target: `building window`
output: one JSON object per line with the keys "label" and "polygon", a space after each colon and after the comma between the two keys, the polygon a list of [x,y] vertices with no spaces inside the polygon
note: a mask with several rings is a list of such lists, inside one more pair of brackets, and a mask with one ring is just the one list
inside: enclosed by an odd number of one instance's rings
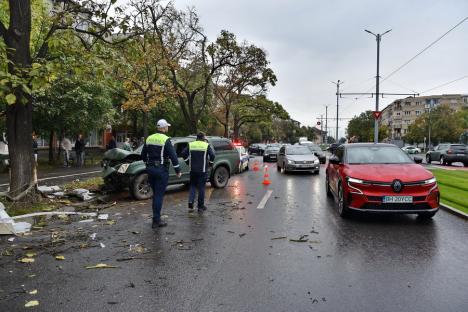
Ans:
{"label": "building window", "polygon": [[418,106],[422,103],[419,101],[415,102],[416,105]]}
{"label": "building window", "polygon": [[415,111],[415,113],[418,117],[419,116],[421,112],[419,111]]}
{"label": "building window", "polygon": [[411,111],[406,111],[404,112],[405,116],[407,116],[411,115]]}
{"label": "building window", "polygon": [[405,102],[405,106],[411,106],[411,102]]}
{"label": "building window", "polygon": [[400,112],[397,112],[396,115],[399,116],[400,116]]}

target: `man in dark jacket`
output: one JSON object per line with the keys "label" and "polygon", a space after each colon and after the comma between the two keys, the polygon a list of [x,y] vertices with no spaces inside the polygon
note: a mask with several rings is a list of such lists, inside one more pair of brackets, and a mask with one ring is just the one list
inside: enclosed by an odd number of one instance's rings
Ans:
{"label": "man in dark jacket", "polygon": [[84,158],[85,146],[85,142],[82,134],[79,134],[75,142],[76,163],[77,168],[78,167],[82,167],[84,164]]}
{"label": "man in dark jacket", "polygon": [[207,179],[208,164],[214,161],[215,157],[215,153],[211,147],[206,141],[204,133],[201,132],[197,134],[197,139],[194,141],[189,143],[188,147],[183,150],[182,155],[185,161],[189,161],[190,165],[190,189],[188,205],[189,211],[192,213],[196,190],[198,192],[198,211],[202,212],[207,209],[204,203],[205,191],[205,187]]}
{"label": "man in dark jacket", "polygon": [[141,153],[142,158],[146,165],[146,169],[149,176],[149,182],[153,191],[153,200],[152,204],[153,212],[153,217],[152,228],[167,226],[167,223],[161,220],[161,213],[165,191],[168,184],[169,174],[169,158],[172,163],[174,169],[178,177],[180,178],[181,174],[177,156],[169,137],[166,134],[170,125],[165,119],[160,119],[157,124],[157,133],[149,136],[146,140]]}

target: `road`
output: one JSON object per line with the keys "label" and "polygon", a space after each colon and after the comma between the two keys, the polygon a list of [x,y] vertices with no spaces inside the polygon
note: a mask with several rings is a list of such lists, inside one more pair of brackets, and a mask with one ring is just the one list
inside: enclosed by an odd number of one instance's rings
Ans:
{"label": "road", "polygon": [[[384,216],[380,215],[358,216],[348,220],[340,219],[334,208],[334,202],[326,197],[324,186],[324,170],[319,176],[307,174],[279,174],[274,164],[269,164],[271,186],[262,186],[263,173],[251,171],[231,178],[229,186],[221,190],[208,189],[209,209],[203,216],[186,212],[187,190],[175,187],[167,194],[164,211],[170,226],[154,231],[150,227],[150,201],[134,202],[122,195],[117,200],[118,204],[106,210],[115,224],[100,222],[82,223],[59,220],[50,222],[43,230],[12,242],[0,237],[0,246],[3,250],[14,243],[13,256],[0,258],[0,305],[3,311],[23,311],[25,302],[36,299],[41,304],[30,311],[422,311],[468,311],[468,272],[466,268],[468,251],[468,222],[441,210],[432,221],[422,222],[411,216]],[[25,255],[24,246],[34,246],[38,254],[31,265],[12,261]],[[84,269],[99,262],[119,267],[111,269]],[[273,192],[262,210],[257,208],[269,189]],[[51,232],[55,232],[65,239],[51,244]],[[305,235],[309,242],[292,242]],[[66,257],[63,261],[54,260],[56,253]],[[23,293],[37,288],[38,295]],[[88,237],[97,232],[95,241]]]}

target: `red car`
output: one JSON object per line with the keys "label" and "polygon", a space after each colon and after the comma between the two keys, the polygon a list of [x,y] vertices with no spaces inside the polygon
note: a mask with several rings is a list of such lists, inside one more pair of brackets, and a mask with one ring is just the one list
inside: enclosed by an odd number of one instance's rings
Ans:
{"label": "red car", "polygon": [[427,219],[432,218],[439,209],[439,189],[433,174],[421,166],[422,158],[418,157],[412,159],[404,152],[394,145],[386,144],[358,143],[356,144],[346,144],[339,146],[330,158],[326,171],[326,187],[327,195],[336,197],[336,203],[339,214],[343,217],[348,216],[351,211],[417,214],[420,218]]}

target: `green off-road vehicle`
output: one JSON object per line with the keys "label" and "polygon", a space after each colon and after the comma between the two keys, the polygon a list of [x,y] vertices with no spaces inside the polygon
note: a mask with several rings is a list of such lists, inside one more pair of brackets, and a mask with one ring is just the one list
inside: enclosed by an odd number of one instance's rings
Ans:
{"label": "green off-road vehicle", "polygon": [[[145,164],[141,158],[142,145],[132,152],[127,151],[117,148],[107,151],[102,162],[103,172],[103,176],[106,186],[111,187],[115,190],[119,191],[128,188],[131,194],[135,199],[142,200],[147,199],[152,197],[153,193],[148,181],[148,177]],[[221,137],[207,137],[207,140],[215,151],[216,155],[213,165],[210,168],[207,176],[212,186],[216,188],[224,188],[227,184],[230,176],[237,172],[240,161],[240,157],[238,152],[233,144],[229,139]],[[171,138],[172,143],[178,156],[182,174],[181,178],[177,178],[171,163],[169,170],[169,185],[180,184],[188,184],[190,179],[189,170],[189,166],[184,161],[181,155],[183,150],[188,146],[188,143],[196,140],[196,136],[182,137]]]}

